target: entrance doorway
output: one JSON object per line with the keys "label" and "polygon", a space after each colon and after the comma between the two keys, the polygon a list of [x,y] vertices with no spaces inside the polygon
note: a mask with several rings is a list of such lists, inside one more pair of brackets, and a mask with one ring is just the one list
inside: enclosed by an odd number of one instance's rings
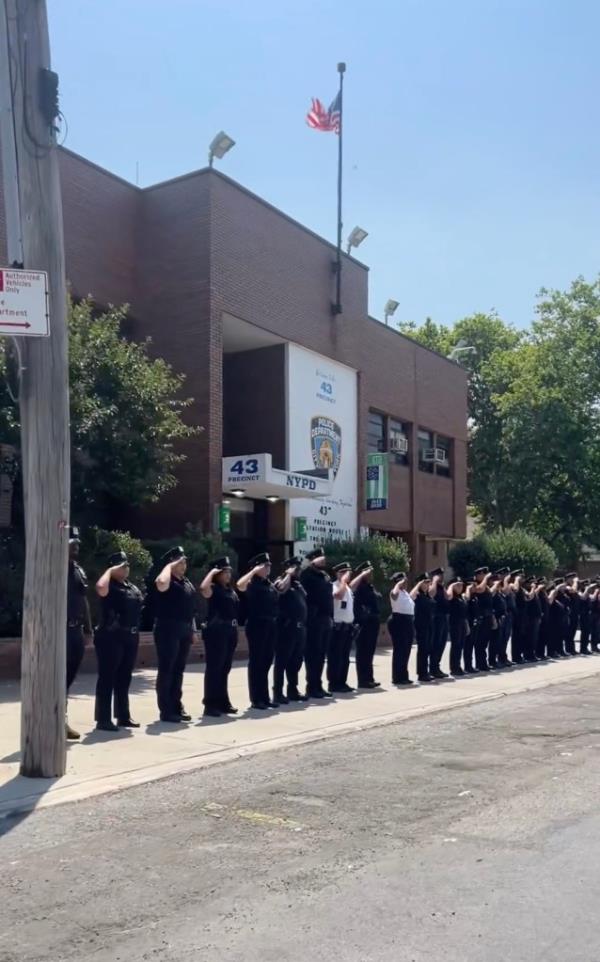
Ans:
{"label": "entrance doorway", "polygon": [[285,559],[292,554],[294,546],[293,541],[285,538],[285,529],[286,501],[273,503],[260,499],[245,499],[231,498],[229,499],[231,529],[227,539],[238,556],[238,570],[240,574],[247,572],[250,559],[258,553],[268,551],[273,563],[273,570],[278,572]]}

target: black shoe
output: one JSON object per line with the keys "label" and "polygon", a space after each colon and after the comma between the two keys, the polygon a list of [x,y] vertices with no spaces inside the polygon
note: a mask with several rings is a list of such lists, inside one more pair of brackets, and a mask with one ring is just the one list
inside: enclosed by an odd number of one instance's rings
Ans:
{"label": "black shoe", "polygon": [[269,700],[269,701],[265,703],[265,707],[269,709],[275,709],[279,707],[279,702],[275,700]]}
{"label": "black shoe", "polygon": [[346,693],[352,693],[356,690],[354,688],[345,683],[340,688],[341,692]]}
{"label": "black shoe", "polygon": [[424,683],[429,683],[433,681],[434,680],[432,675],[428,674],[424,675],[419,675],[418,678],[419,682]]}
{"label": "black shoe", "polygon": [[392,683],[396,686],[409,686],[414,684],[413,680],[409,679],[411,678],[407,678],[399,681],[395,681]]}
{"label": "black shoe", "polygon": [[191,722],[192,720],[192,716],[183,709],[182,710],[179,714],[179,716],[182,722]]}
{"label": "black shoe", "polygon": [[582,655],[586,656],[591,654],[591,652],[589,649],[585,648],[581,648],[579,653]]}
{"label": "black shoe", "polygon": [[433,678],[436,679],[440,680],[448,678],[448,675],[440,669],[436,669],[431,673]]}
{"label": "black shoe", "polygon": [[322,699],[326,697],[327,693],[323,691],[307,691],[307,695],[309,699]]}
{"label": "black shoe", "polygon": [[238,709],[230,704],[227,705],[221,709],[222,713],[229,715],[234,715],[238,714]]}
{"label": "black shoe", "polygon": [[465,672],[462,668],[458,667],[459,668],[453,669],[451,670],[451,674],[455,677],[459,677],[464,676]]}
{"label": "black shoe", "polygon": [[465,674],[469,674],[472,675],[477,674],[479,673],[479,669],[471,666],[465,668]]}
{"label": "black shoe", "polygon": [[170,715],[166,714],[160,714],[160,722],[166,722],[170,723],[179,724],[183,721],[181,715],[177,714]]}
{"label": "black shoe", "polygon": [[96,730],[106,732],[118,732],[119,730],[117,726],[111,721],[106,722],[98,722],[96,725]]}
{"label": "black shoe", "polygon": [[333,697],[333,696],[330,691],[324,690],[326,689],[321,689],[320,696],[321,697],[325,698],[329,698]]}
{"label": "black shoe", "polygon": [[477,671],[482,672],[489,672],[490,670],[490,666],[486,664],[484,665],[478,665],[477,667]]}
{"label": "black shoe", "polygon": [[498,663],[500,668],[505,668],[512,667],[513,663],[511,660],[507,659],[503,659]]}
{"label": "black shoe", "polygon": [[284,695],[282,691],[278,691],[273,693],[273,701],[279,705],[284,705],[289,704],[289,699]]}
{"label": "black shoe", "polygon": [[260,702],[256,702],[251,704],[251,708],[257,710],[267,710],[269,706],[265,703]]}
{"label": "black shoe", "polygon": [[135,722],[132,718],[122,720],[117,720],[117,726],[120,728],[141,728],[140,723]]}
{"label": "black shoe", "polygon": [[203,717],[212,717],[216,718],[221,717],[221,711],[211,708],[205,708],[203,712]]}
{"label": "black shoe", "polygon": [[289,702],[304,702],[308,700],[309,696],[300,692],[297,688],[288,688],[287,698]]}

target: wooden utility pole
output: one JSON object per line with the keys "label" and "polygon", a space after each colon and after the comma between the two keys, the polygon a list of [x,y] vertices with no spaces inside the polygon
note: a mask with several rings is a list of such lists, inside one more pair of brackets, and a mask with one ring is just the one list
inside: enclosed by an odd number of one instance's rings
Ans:
{"label": "wooden utility pole", "polygon": [[32,777],[54,777],[65,773],[66,596],[70,486],[67,310],[61,197],[52,104],[54,77],[50,72],[49,38],[45,0],[0,0],[0,140],[6,215],[9,265],[47,271],[49,283],[50,337],[16,338],[15,346],[20,365],[20,406],[26,549],[22,644],[21,774]]}

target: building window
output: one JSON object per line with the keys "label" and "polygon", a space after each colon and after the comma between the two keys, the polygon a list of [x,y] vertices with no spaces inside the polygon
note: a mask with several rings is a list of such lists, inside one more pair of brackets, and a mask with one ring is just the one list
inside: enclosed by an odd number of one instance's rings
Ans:
{"label": "building window", "polygon": [[396,463],[406,465],[409,463],[409,426],[405,423],[389,417],[388,422],[388,450]]}
{"label": "building window", "polygon": [[422,429],[418,429],[419,470],[429,473],[434,473],[434,460],[435,456],[434,443],[434,436],[432,432]]}
{"label": "building window", "polygon": [[437,474],[450,478],[451,472],[450,464],[451,456],[451,439],[437,434],[435,443],[436,449],[436,459],[435,466]]}
{"label": "building window", "polygon": [[384,415],[374,411],[369,411],[368,421],[367,448],[368,452],[373,453],[378,453],[386,450],[385,443],[385,420]]}

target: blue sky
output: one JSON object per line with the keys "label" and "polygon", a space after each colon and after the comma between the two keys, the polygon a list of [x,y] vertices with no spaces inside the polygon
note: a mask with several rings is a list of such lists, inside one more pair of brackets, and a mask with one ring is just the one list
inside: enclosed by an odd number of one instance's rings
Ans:
{"label": "blue sky", "polygon": [[358,223],[370,232],[358,255],[370,266],[370,310],[378,317],[388,296],[401,302],[397,317],[419,321],[428,315],[446,324],[476,310],[493,309],[518,326],[529,323],[539,287],[564,287],[579,273],[592,277],[600,268],[600,4],[592,0],[295,0],[48,0],[53,63],[61,78],[61,105],[69,124],[66,146],[134,182],[138,161],[142,186],[204,166],[209,139],[222,127],[238,142],[220,165],[222,170],[328,239],[335,240],[336,135],[313,132],[303,122],[312,95],[330,102],[337,86],[336,62],[345,59],[345,235]]}

